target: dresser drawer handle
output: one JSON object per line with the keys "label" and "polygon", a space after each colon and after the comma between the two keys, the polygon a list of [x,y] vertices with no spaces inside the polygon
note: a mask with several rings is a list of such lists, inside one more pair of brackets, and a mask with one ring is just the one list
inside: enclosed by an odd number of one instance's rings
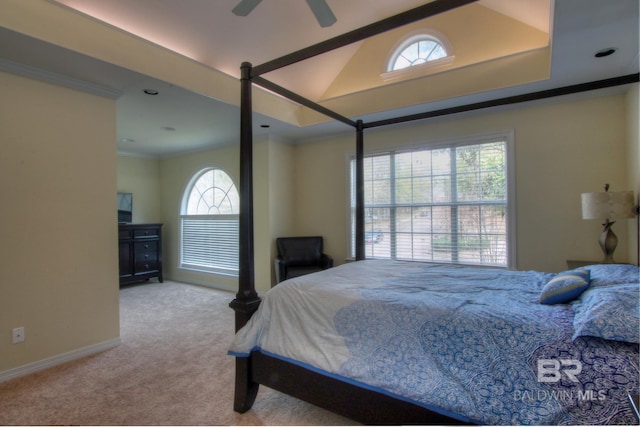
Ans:
{"label": "dresser drawer handle", "polygon": [[145,264],[144,266],[146,270],[147,269],[148,271],[149,267],[149,264]]}
{"label": "dresser drawer handle", "polygon": [[149,247],[149,245],[145,244],[144,247],[146,249],[150,248]]}

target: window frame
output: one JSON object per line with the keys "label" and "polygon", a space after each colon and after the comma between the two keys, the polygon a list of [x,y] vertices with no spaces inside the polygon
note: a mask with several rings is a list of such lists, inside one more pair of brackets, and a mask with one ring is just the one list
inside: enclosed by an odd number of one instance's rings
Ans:
{"label": "window frame", "polygon": [[[505,266],[498,266],[488,263],[486,267],[512,269],[516,268],[517,229],[516,224],[516,195],[515,152],[514,130],[504,131],[431,141],[415,144],[405,144],[382,147],[365,152],[365,158],[373,156],[420,150],[434,150],[454,147],[461,147],[493,142],[500,140],[505,141],[506,183],[506,207],[507,211],[506,222],[506,237],[507,245]],[[346,208],[346,220],[348,233],[347,240],[347,253],[349,258],[353,259],[355,255],[355,234],[353,217],[355,219],[355,175],[352,166],[355,156],[353,152],[346,154],[347,199]],[[452,264],[463,265],[483,266],[483,264],[459,262]],[[437,260],[429,261],[416,260],[413,262],[431,262],[435,263],[446,262]],[[396,207],[401,207],[406,204],[400,203]]]}
{"label": "window frame", "polygon": [[[237,277],[239,273],[239,263],[233,268],[221,265],[207,265],[185,262],[184,255],[185,250],[184,241],[185,226],[187,221],[205,221],[209,227],[212,225],[211,221],[218,221],[228,223],[235,220],[235,229],[239,231],[239,196],[238,187],[232,176],[223,168],[216,165],[210,165],[200,169],[192,175],[183,191],[181,201],[179,219],[179,268],[187,270],[205,272]],[[237,213],[227,214],[188,214],[187,212],[190,196],[197,182],[207,173],[214,170],[219,170],[228,176],[238,196],[237,204],[234,209]],[[235,250],[235,258],[239,259],[239,251]],[[239,238],[236,238],[237,243],[239,246]]]}
{"label": "window frame", "polygon": [[[422,29],[407,34],[398,41],[392,48],[387,56],[381,75],[384,80],[389,80],[409,75],[420,74],[442,67],[452,64],[455,58],[453,47],[445,36],[441,33],[432,29]],[[393,68],[395,62],[402,52],[409,46],[423,40],[429,40],[434,41],[441,45],[447,54],[445,57],[437,59],[395,70]]]}

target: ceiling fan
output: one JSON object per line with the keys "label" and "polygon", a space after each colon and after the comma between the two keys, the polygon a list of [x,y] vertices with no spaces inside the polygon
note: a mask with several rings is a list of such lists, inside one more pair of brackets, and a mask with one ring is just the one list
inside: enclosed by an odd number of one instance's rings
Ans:
{"label": "ceiling fan", "polygon": [[[306,0],[311,10],[312,11],[321,27],[328,27],[335,23],[337,20],[335,16],[326,2],[326,0]],[[263,0],[241,0],[240,3],[231,11],[238,16],[246,16]]]}

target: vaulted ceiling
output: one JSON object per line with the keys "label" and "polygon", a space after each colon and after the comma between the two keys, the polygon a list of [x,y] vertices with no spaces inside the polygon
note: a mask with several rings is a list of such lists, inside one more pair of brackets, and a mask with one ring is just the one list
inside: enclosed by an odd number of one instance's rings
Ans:
{"label": "vaulted ceiling", "polygon": [[[428,2],[424,0],[366,0],[328,1],[338,20],[332,27],[320,28],[305,1],[296,0],[265,0],[246,17],[236,16],[230,12],[239,0],[191,0],[187,3],[174,0],[55,0],[63,4],[233,76],[239,77],[239,66],[244,60],[256,65],[418,6]],[[362,43],[356,43],[338,51],[278,72],[274,81],[313,100],[320,100],[326,90],[341,72]],[[532,27],[548,34],[550,19],[550,0],[480,0],[476,9],[487,8],[512,20]],[[485,29],[495,31],[492,16],[474,17],[472,7],[459,8],[465,12],[447,22],[460,27],[448,29],[452,36],[470,22],[484,20]],[[430,23],[421,23],[422,28],[430,28]],[[383,58],[387,52],[379,52]],[[492,49],[487,45],[481,49]]]}
{"label": "vaulted ceiling", "polygon": [[[629,74],[638,72],[638,0],[481,0],[473,4],[343,48],[266,75],[268,79],[350,117],[368,119],[424,111]],[[31,40],[6,28],[0,34],[0,57],[102,84],[122,92],[118,102],[119,149],[123,152],[162,156],[238,141],[237,82],[240,62],[248,61],[256,65],[429,2],[424,0],[327,0],[338,20],[330,27],[320,28],[306,3],[298,0],[264,0],[246,17],[235,16],[231,11],[240,0],[40,0],[89,19],[88,27],[106,27],[165,48],[229,77],[218,93],[209,89],[205,96],[197,90],[185,90],[180,84],[107,64],[90,57]],[[396,42],[408,34],[426,29],[446,36],[456,55],[451,65],[393,78],[384,75],[383,67]],[[345,130],[342,126],[297,106],[279,110],[280,99],[258,104],[255,124],[268,124],[270,128],[256,128],[255,134],[268,133],[293,143]],[[608,58],[594,58],[596,51],[612,47],[617,51]],[[160,91],[162,96],[147,96],[140,90],[152,87]],[[80,29],[67,28],[69,36],[83,37]]]}

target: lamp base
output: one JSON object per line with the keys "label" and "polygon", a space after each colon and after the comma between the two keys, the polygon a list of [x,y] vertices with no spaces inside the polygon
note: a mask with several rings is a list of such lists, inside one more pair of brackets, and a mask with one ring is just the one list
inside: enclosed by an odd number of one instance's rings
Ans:
{"label": "lamp base", "polygon": [[611,230],[611,226],[616,222],[611,222],[607,219],[603,226],[604,228],[600,236],[599,241],[600,246],[605,256],[603,262],[604,263],[615,263],[613,256],[616,246],[617,248],[618,239],[614,232]]}

